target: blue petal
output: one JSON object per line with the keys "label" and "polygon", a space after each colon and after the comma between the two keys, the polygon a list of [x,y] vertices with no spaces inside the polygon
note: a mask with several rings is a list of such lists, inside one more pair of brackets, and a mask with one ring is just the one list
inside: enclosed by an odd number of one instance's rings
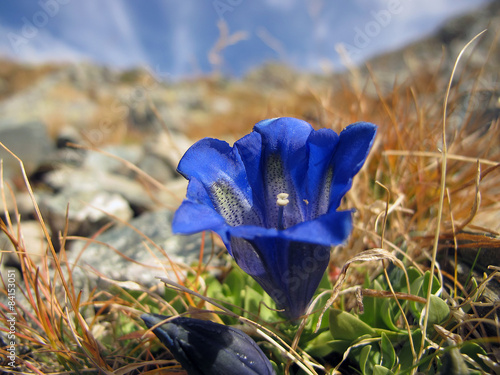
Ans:
{"label": "blue petal", "polygon": [[332,161],[333,155],[338,143],[339,136],[332,129],[320,129],[311,133],[308,139],[309,158],[308,163],[308,171],[306,180],[304,184],[304,189],[302,193],[303,199],[306,199],[308,204],[307,209],[308,214],[306,220],[310,220],[327,212],[329,204],[329,195],[330,187],[326,185],[332,181],[327,179],[328,170]]}
{"label": "blue petal", "polygon": [[[172,233],[191,234],[207,230],[212,230],[218,232],[227,225],[224,218],[209,205],[197,203],[189,200],[185,200],[174,214],[172,225]],[[201,221],[200,218],[204,218]]]}
{"label": "blue petal", "polygon": [[306,213],[306,206],[302,198],[297,195],[299,189],[305,178],[307,171],[307,149],[306,145],[308,137],[313,130],[310,124],[301,120],[286,117],[262,121],[255,125],[254,131],[260,134],[262,139],[261,169],[263,173],[262,178],[264,186],[265,209],[266,226],[269,228],[278,226],[278,209],[276,205],[276,197],[280,192],[289,194],[289,209],[284,215],[283,220],[285,227],[290,227],[304,220]]}
{"label": "blue petal", "polygon": [[[178,171],[191,181],[198,180],[199,184],[188,187],[188,200],[193,200],[197,203],[206,203],[206,196],[210,199],[211,205],[226,221],[230,225],[240,225],[245,224],[262,225],[262,218],[257,206],[253,204],[253,193],[248,181],[243,163],[237,150],[231,147],[225,142],[210,138],[206,138],[196,142],[185,154],[178,165]],[[205,190],[206,194],[202,194],[200,186]],[[192,193],[192,189],[197,190]]]}
{"label": "blue petal", "polygon": [[204,138],[193,145],[188,149],[180,161],[177,169],[182,175],[188,179],[195,176],[203,185],[209,185],[218,179],[221,178],[234,180],[237,184],[245,184],[246,177],[239,157],[228,143],[223,141],[211,138]]}
{"label": "blue petal", "polygon": [[236,262],[243,270],[254,278],[273,299],[288,318],[294,320],[304,313],[320,282],[329,261],[330,245],[342,243],[348,236],[351,230],[351,211],[333,212],[321,216],[315,220],[302,223],[282,231],[253,226],[226,227],[230,234],[230,250]]}
{"label": "blue petal", "polygon": [[284,309],[284,315],[291,320],[295,320],[305,313],[329,263],[330,257],[330,247],[315,244],[283,240],[278,237],[274,240],[259,239],[252,241],[254,246],[266,252],[273,250],[277,251],[269,258],[268,270],[272,276],[266,275],[262,278],[256,277],[256,279],[263,288],[275,301],[279,309]]}
{"label": "blue petal", "polygon": [[273,228],[265,228],[257,226],[247,226],[225,227],[231,237],[240,237],[249,240],[253,240],[257,238],[270,239],[278,237],[286,240],[318,244],[326,246],[338,245],[344,242],[349,235],[352,229],[352,211],[331,211],[313,220],[304,222],[284,230],[280,230]]}
{"label": "blue petal", "polygon": [[256,237],[252,239],[247,239],[232,237],[231,242],[234,259],[240,267],[257,281],[276,303],[278,308],[283,310],[284,315],[293,321],[304,314],[319,284],[328,265],[330,256],[330,246],[326,246],[310,243],[291,241],[278,236],[273,237]]}
{"label": "blue petal", "polygon": [[333,170],[333,178],[330,193],[330,209],[336,209],[340,204],[342,198],[352,186],[352,178],[356,175],[363,165],[368,155],[376,134],[377,127],[373,124],[365,122],[359,122],[348,126],[340,133],[339,140],[332,162]]}
{"label": "blue petal", "polygon": [[260,134],[256,132],[252,132],[234,143],[234,146],[237,150],[240,156],[246,172],[248,182],[252,189],[253,199],[253,203],[258,206],[260,212],[265,212],[264,188],[262,166],[262,138]]}

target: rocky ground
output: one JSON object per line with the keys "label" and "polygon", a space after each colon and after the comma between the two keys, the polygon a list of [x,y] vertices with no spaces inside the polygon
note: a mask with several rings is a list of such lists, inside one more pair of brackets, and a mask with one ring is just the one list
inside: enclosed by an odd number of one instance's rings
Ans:
{"label": "rocky ground", "polygon": [[[255,70],[239,81],[212,75],[182,82],[157,81],[157,73],[139,69],[123,72],[89,64],[38,66],[19,65],[6,61],[0,61],[0,141],[22,159],[44,219],[50,230],[55,247],[59,249],[61,232],[71,239],[67,244],[70,262],[78,262],[83,280],[94,279],[99,274],[116,279],[138,281],[145,285],[156,282],[154,276],[163,275],[162,250],[180,264],[191,264],[197,260],[201,236],[174,237],[170,230],[172,211],[182,201],[187,183],[174,171],[179,158],[192,142],[204,136],[220,137],[232,141],[249,131],[254,123],[262,119],[284,115],[303,118],[319,126],[331,125],[330,118],[318,104],[318,93],[328,92],[334,100],[345,84],[357,87],[370,97],[383,97],[405,82],[412,82],[417,87],[431,83],[433,74],[448,76],[455,58],[466,43],[482,29],[489,29],[466,57],[470,76],[461,76],[463,87],[476,85],[474,98],[464,96],[462,100],[473,100],[485,123],[497,117],[500,109],[498,81],[500,2],[495,1],[489,7],[449,22],[434,35],[400,50],[373,58],[369,63],[371,73],[365,68],[329,75],[299,73],[285,66],[270,64]],[[22,217],[22,234],[30,249],[41,254],[46,251],[46,245],[17,160],[2,149],[5,210],[12,215],[17,211]],[[345,125],[362,118],[352,118],[351,112],[339,110],[335,120]],[[16,256],[5,255],[2,265],[16,266]],[[108,229],[90,242],[77,238],[93,236],[104,229]],[[12,249],[4,237],[0,243],[3,251]],[[481,69],[483,79],[478,83],[472,80]],[[435,89],[442,93],[445,87]],[[205,247],[212,248],[208,240]]]}

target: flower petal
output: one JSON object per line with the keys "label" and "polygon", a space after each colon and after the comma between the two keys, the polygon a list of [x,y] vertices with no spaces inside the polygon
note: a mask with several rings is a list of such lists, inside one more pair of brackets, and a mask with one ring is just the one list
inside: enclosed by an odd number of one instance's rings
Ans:
{"label": "flower petal", "polygon": [[277,236],[275,237],[256,237],[250,241],[242,238],[232,237],[231,242],[233,255],[237,264],[247,273],[254,278],[276,303],[278,308],[283,310],[284,315],[293,321],[304,314],[319,284],[328,265],[330,256],[330,246],[321,245],[287,240]]}
{"label": "flower petal", "polygon": [[349,235],[352,229],[352,211],[331,211],[313,220],[307,221],[283,230],[279,230],[272,228],[265,228],[257,226],[247,226],[227,227],[226,229],[231,237],[240,237],[250,241],[258,238],[269,239],[276,237],[286,240],[318,244],[326,246],[338,245],[344,242]]}
{"label": "flower petal", "polygon": [[197,178],[203,185],[209,186],[219,179],[234,181],[237,186],[247,187],[246,176],[244,169],[238,154],[234,152],[233,148],[226,142],[211,138],[204,138],[197,142],[188,149],[180,161],[177,170],[185,177],[190,180],[193,177]]}
{"label": "flower petal", "polygon": [[332,161],[333,171],[332,183],[330,193],[330,209],[336,209],[340,204],[342,198],[352,186],[352,178],[356,175],[363,165],[367,157],[375,137],[377,127],[373,124],[365,122],[359,122],[348,126],[339,134],[339,141]]}
{"label": "flower petal", "polygon": [[[181,205],[175,213],[172,224],[172,233],[191,234],[207,230],[211,230],[219,232],[221,228],[227,226],[225,219],[219,214],[209,205],[197,203],[189,200],[184,200]],[[203,218],[203,220],[196,219],[198,218]]]}
{"label": "flower petal", "polygon": [[329,261],[331,245],[342,243],[348,236],[351,230],[351,211],[333,212],[321,216],[316,220],[305,222],[285,230],[280,230],[251,226],[228,227],[230,242],[230,251],[236,262],[242,270],[251,275],[274,300],[279,309],[284,309],[284,315],[293,320],[304,314],[322,278]]}
{"label": "flower petal", "polygon": [[278,208],[276,204],[276,196],[281,193],[289,193],[289,208],[283,217],[284,227],[290,227],[304,220],[306,210],[304,201],[298,196],[299,188],[303,182],[307,172],[307,140],[313,129],[307,122],[293,118],[284,117],[275,119],[261,121],[255,125],[254,131],[260,134],[262,138],[261,168],[263,172],[265,207],[265,215],[267,227],[278,227]]}
{"label": "flower petal", "polygon": [[335,149],[338,143],[339,136],[332,129],[320,129],[311,133],[308,139],[309,158],[308,165],[307,176],[302,193],[303,199],[307,199],[307,215],[306,220],[310,220],[327,212],[329,205],[329,192],[330,186],[326,186],[331,180],[328,179],[328,170],[331,164]]}
{"label": "flower petal", "polygon": [[[185,154],[179,163],[178,170],[181,174],[190,180],[190,186],[193,179],[200,182],[188,187],[188,200],[193,200],[197,203],[203,203],[207,204],[206,197],[210,199],[211,205],[226,221],[230,225],[239,225],[246,224],[261,225],[262,219],[257,207],[253,203],[253,197],[252,190],[248,182],[244,166],[237,149],[231,147],[225,142],[209,138],[205,138],[194,144]],[[201,191],[200,185],[206,192],[205,196]],[[198,199],[202,198],[203,202]]]}

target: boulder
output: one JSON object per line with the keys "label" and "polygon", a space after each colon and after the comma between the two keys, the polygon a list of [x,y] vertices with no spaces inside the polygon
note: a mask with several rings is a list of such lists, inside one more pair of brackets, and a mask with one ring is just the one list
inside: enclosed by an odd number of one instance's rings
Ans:
{"label": "boulder", "polygon": [[66,189],[55,195],[43,194],[38,195],[39,206],[45,221],[48,223],[54,236],[54,245],[58,245],[57,237],[59,233],[64,231],[67,222],[67,231],[69,235],[89,236],[99,230],[105,224],[114,220],[127,221],[132,218],[133,212],[127,201],[120,194],[104,191],[96,190],[78,191]]}
{"label": "boulder", "polygon": [[[118,225],[97,237],[96,242],[92,240],[75,242],[68,254],[68,260],[74,269],[73,276],[76,285],[84,285],[89,281],[92,287],[100,283],[100,275],[113,280],[137,282],[145,287],[149,287],[158,283],[157,277],[168,277],[175,281],[177,276],[173,270],[175,266],[178,275],[183,276],[192,264],[198,261],[202,244],[202,234],[197,234],[188,236],[174,235],[171,230],[173,214],[171,210],[161,210],[153,212],[148,212],[132,220],[129,225]],[[212,243],[210,234],[205,236],[204,265],[208,261],[211,255]],[[219,261],[214,258],[210,264],[214,265]]]}
{"label": "boulder", "polygon": [[53,189],[57,191],[65,190],[68,198],[80,192],[91,191],[102,191],[120,195],[136,210],[142,212],[154,208],[156,204],[142,185],[138,182],[126,176],[116,174],[108,173],[104,170],[84,168],[63,167],[45,174],[44,179],[45,183]]}
{"label": "boulder", "polygon": [[[41,121],[25,121],[4,118],[0,120],[0,141],[23,161],[26,172],[29,175],[38,169],[42,164],[48,160],[50,155],[54,150],[54,145],[52,141],[49,137],[46,125]],[[21,176],[21,169],[17,160],[7,152],[4,148],[0,147],[0,159],[3,159],[3,174],[5,178],[11,178],[17,176]]]}

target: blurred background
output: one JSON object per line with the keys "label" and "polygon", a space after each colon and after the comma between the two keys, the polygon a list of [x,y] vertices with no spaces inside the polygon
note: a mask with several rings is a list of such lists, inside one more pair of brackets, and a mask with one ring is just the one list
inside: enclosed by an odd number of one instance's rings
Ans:
{"label": "blurred background", "polygon": [[[137,2],[129,0],[89,1],[61,0],[19,1],[7,0],[0,2],[0,53],[3,57],[29,63],[83,61],[119,68],[148,67],[172,79],[179,79],[212,72],[215,68],[228,75],[239,77],[256,67],[270,60],[286,63],[297,69],[318,72],[342,68],[339,47],[343,43],[352,61],[359,63],[374,55],[393,50],[435,31],[447,19],[485,4],[487,0],[355,0],[347,2],[316,0],[301,1],[297,0],[210,0],[160,1]],[[226,39],[215,45],[221,36],[220,21],[225,21]]]}
{"label": "blurred background", "polygon": [[[465,44],[487,27],[489,31],[464,55],[464,79],[460,78],[460,91],[455,84],[454,113],[449,113],[449,126],[462,126],[466,107],[481,126],[498,115],[499,1],[467,0],[360,0],[344,1],[300,0],[187,0],[179,1],[85,0],[1,0],[0,5],[0,142],[21,159],[55,246],[60,246],[59,233],[66,232],[68,236],[88,236],[117,221],[126,221],[163,208],[167,210],[135,226],[152,236],[172,239],[167,221],[185,195],[187,182],[175,171],[178,161],[188,147],[200,137],[216,137],[231,143],[250,131],[255,123],[266,118],[289,116],[304,119],[317,128],[326,126],[338,131],[354,121],[371,121],[388,130],[399,122],[418,150],[434,150],[436,143],[429,134],[439,137],[443,98],[453,63]],[[28,247],[45,252],[44,239],[18,160],[1,146],[3,187],[0,211],[23,217],[23,238],[35,241]],[[89,247],[80,261],[104,273],[125,272],[115,278],[146,277],[144,271],[131,272],[121,257],[109,262],[113,269],[104,271],[99,247],[94,254]],[[149,254],[126,245],[127,255],[143,263],[153,262]],[[414,137],[414,128],[423,124],[432,130],[421,130],[424,141]],[[383,147],[396,148],[402,146],[386,139]],[[180,253],[186,254],[185,245],[176,245]],[[195,260],[199,245],[193,245]],[[117,234],[118,241],[127,236]]]}

